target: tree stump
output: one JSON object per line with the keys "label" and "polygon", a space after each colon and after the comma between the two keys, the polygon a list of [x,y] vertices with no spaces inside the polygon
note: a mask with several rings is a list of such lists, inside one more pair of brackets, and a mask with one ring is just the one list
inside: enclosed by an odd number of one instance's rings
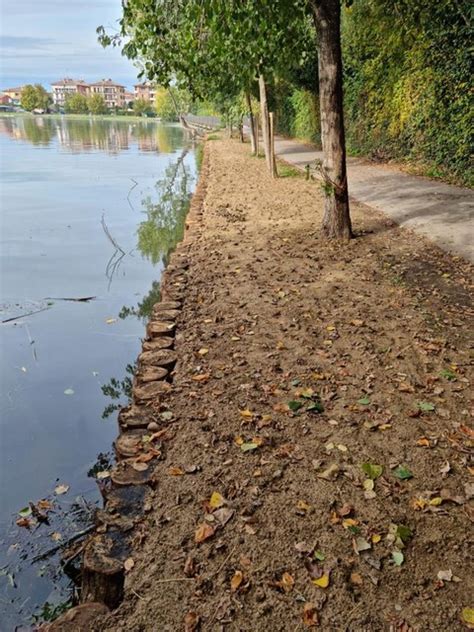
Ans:
{"label": "tree stump", "polygon": [[181,312],[178,310],[172,309],[166,310],[160,307],[155,307],[153,310],[153,314],[162,321],[166,321],[173,322],[177,319]]}
{"label": "tree stump", "polygon": [[159,401],[160,397],[167,393],[171,390],[171,386],[168,382],[162,381],[150,382],[139,386],[139,385],[134,386],[132,391],[135,402],[148,402],[152,400],[156,400]]}
{"label": "tree stump", "polygon": [[153,338],[152,340],[146,341],[143,344],[143,351],[153,351],[161,349],[168,348],[172,347],[174,343],[174,338],[170,337],[164,335],[162,336]]}
{"label": "tree stump", "polygon": [[177,301],[162,301],[155,303],[153,307],[153,311],[159,310],[157,309],[159,308],[165,310],[179,310],[181,307],[181,302]]}
{"label": "tree stump", "polygon": [[176,325],[174,323],[159,321],[155,321],[153,320],[148,323],[147,328],[147,334],[149,338],[153,338],[161,336],[169,336],[175,329]]}
{"label": "tree stump", "polygon": [[97,602],[84,603],[72,608],[51,623],[45,624],[39,628],[39,632],[90,632],[94,622],[98,617],[107,615],[110,611],[105,604]]}
{"label": "tree stump", "polygon": [[175,364],[177,360],[177,356],[176,352],[168,349],[162,349],[164,350],[150,351],[142,352],[138,358],[140,365],[149,365],[155,367],[169,367]]}
{"label": "tree stump", "polygon": [[162,380],[168,376],[168,370],[163,367],[159,366],[146,366],[141,369],[135,375],[137,382],[141,383],[145,383],[157,381]]}
{"label": "tree stump", "polygon": [[125,571],[121,560],[111,556],[114,541],[106,535],[97,535],[89,541],[86,546],[83,559],[81,601],[86,602],[90,601],[103,603],[112,610],[118,607],[123,598]]}

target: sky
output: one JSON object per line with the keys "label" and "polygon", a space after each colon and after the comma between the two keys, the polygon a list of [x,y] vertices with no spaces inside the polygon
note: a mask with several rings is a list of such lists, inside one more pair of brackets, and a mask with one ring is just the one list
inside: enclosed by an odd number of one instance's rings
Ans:
{"label": "sky", "polygon": [[111,48],[103,49],[97,42],[96,27],[102,25],[109,31],[116,31],[121,13],[121,0],[0,0],[0,88],[16,87],[29,83],[42,83],[49,92],[51,83],[66,76],[93,82],[105,78],[111,78],[130,89],[137,80],[137,71],[132,62],[121,56],[120,50]]}

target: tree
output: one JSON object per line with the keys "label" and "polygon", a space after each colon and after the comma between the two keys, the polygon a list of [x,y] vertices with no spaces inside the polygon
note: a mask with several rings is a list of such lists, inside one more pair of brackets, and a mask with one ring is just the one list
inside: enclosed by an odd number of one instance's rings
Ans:
{"label": "tree", "polygon": [[68,113],[74,113],[81,114],[88,113],[88,101],[87,97],[83,94],[77,92],[66,96],[65,101],[65,111]]}
{"label": "tree", "polygon": [[104,99],[101,95],[96,93],[91,95],[88,100],[88,109],[90,113],[94,115],[98,115],[107,113],[107,107]]}
{"label": "tree", "polygon": [[39,84],[33,85],[29,84],[24,86],[21,92],[21,105],[25,110],[30,111],[37,109],[47,110],[50,100],[49,96],[46,90]]}
{"label": "tree", "polygon": [[319,37],[319,51],[320,87],[325,159],[322,169],[325,181],[326,198],[323,234],[332,238],[347,240],[351,235],[347,188],[342,107],[342,67],[340,43],[340,0],[129,0],[124,5],[120,34],[108,37],[102,26],[98,28],[99,39],[103,45],[121,45],[124,37],[123,54],[142,63],[142,75],[167,87],[175,81],[179,87],[186,86],[194,96],[226,100],[253,89],[257,76],[260,96],[263,138],[268,167],[273,173],[274,162],[270,152],[270,144],[267,97],[267,83],[299,64],[309,45],[314,45],[314,30],[308,18],[312,15]]}
{"label": "tree", "polygon": [[151,111],[152,109],[151,105],[149,101],[145,99],[139,98],[140,99],[136,99],[133,103],[133,106],[134,114],[138,116],[141,116]]}
{"label": "tree", "polygon": [[178,120],[178,114],[174,105],[172,99],[168,90],[162,87],[156,88],[155,101],[155,107],[157,115],[164,121],[174,121]]}
{"label": "tree", "polygon": [[340,0],[310,0],[314,16],[318,38],[319,54],[318,58],[321,129],[321,137],[324,157],[321,170],[324,181],[325,207],[322,230],[325,237],[346,240],[351,239],[352,233],[348,195],[343,107],[342,60],[340,34]]}

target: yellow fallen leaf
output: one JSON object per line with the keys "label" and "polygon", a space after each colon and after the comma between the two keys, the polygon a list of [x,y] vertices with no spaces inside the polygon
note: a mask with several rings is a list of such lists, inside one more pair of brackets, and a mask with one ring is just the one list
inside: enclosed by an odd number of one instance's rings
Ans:
{"label": "yellow fallen leaf", "polygon": [[225,501],[224,497],[218,492],[213,492],[210,499],[209,504],[209,505],[212,509],[216,509],[224,505]]}
{"label": "yellow fallen leaf", "polygon": [[474,625],[474,608],[471,608],[467,607],[462,610],[462,620],[470,626]]}
{"label": "yellow fallen leaf", "polygon": [[62,540],[62,536],[61,533],[57,532],[55,532],[51,534],[51,536],[52,540],[57,542],[58,541]]}
{"label": "yellow fallen leaf", "polygon": [[362,585],[363,583],[363,579],[361,575],[358,573],[354,572],[350,574],[350,582],[356,585]]}
{"label": "yellow fallen leaf", "polygon": [[332,332],[330,331],[335,331],[336,327],[333,325],[328,325],[326,328],[327,331]]}
{"label": "yellow fallen leaf", "polygon": [[342,521],[342,526],[346,529],[350,528],[348,527],[353,527],[358,525],[359,523],[359,521],[355,519],[351,518],[347,518]]}
{"label": "yellow fallen leaf", "polygon": [[235,443],[240,446],[241,445],[244,443],[244,439],[240,436],[236,436],[234,440]]}
{"label": "yellow fallen leaf", "polygon": [[235,592],[238,590],[242,583],[244,578],[242,571],[238,570],[236,570],[231,580],[230,584],[231,588],[231,592]]}
{"label": "yellow fallen leaf", "polygon": [[327,588],[329,584],[329,575],[328,573],[324,573],[320,578],[314,579],[311,580],[313,584],[321,588]]}
{"label": "yellow fallen leaf", "polygon": [[326,378],[325,374],[321,373],[313,373],[312,376],[313,379],[318,381],[323,380]]}
{"label": "yellow fallen leaf", "polygon": [[442,504],[443,500],[441,497],[434,497],[429,501],[429,505],[434,506],[438,506]]}
{"label": "yellow fallen leaf", "polygon": [[379,534],[373,534],[371,537],[372,543],[377,543],[381,541],[381,535]]}
{"label": "yellow fallen leaf", "polygon": [[198,352],[199,355],[204,356],[209,352],[209,349],[205,348],[200,348]]}
{"label": "yellow fallen leaf", "polygon": [[247,419],[249,419],[253,418],[254,415],[249,409],[239,410],[241,416]]}
{"label": "yellow fallen leaf", "polygon": [[298,509],[305,511],[308,511],[311,507],[309,504],[302,500],[299,500],[296,505]]}

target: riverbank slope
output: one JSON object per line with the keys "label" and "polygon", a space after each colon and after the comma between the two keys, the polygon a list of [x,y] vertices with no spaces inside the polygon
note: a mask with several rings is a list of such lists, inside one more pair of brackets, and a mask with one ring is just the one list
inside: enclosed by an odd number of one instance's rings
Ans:
{"label": "riverbank slope", "polygon": [[202,219],[189,225],[187,288],[175,340],[178,361],[167,405],[172,414],[154,502],[128,568],[124,603],[96,629],[113,631],[240,630],[301,630],[314,625],[325,631],[346,630],[463,630],[462,610],[470,606],[466,537],[473,515],[468,502],[474,490],[467,459],[473,436],[468,424],[473,412],[468,396],[471,378],[468,353],[472,308],[469,280],[472,267],[460,258],[454,258],[375,211],[354,203],[352,209],[357,238],[345,247],[323,241],[319,234],[324,196],[318,184],[293,173],[274,181],[267,174],[263,160],[249,157],[248,146],[233,141],[215,140],[207,142],[204,174],[207,179]]}

